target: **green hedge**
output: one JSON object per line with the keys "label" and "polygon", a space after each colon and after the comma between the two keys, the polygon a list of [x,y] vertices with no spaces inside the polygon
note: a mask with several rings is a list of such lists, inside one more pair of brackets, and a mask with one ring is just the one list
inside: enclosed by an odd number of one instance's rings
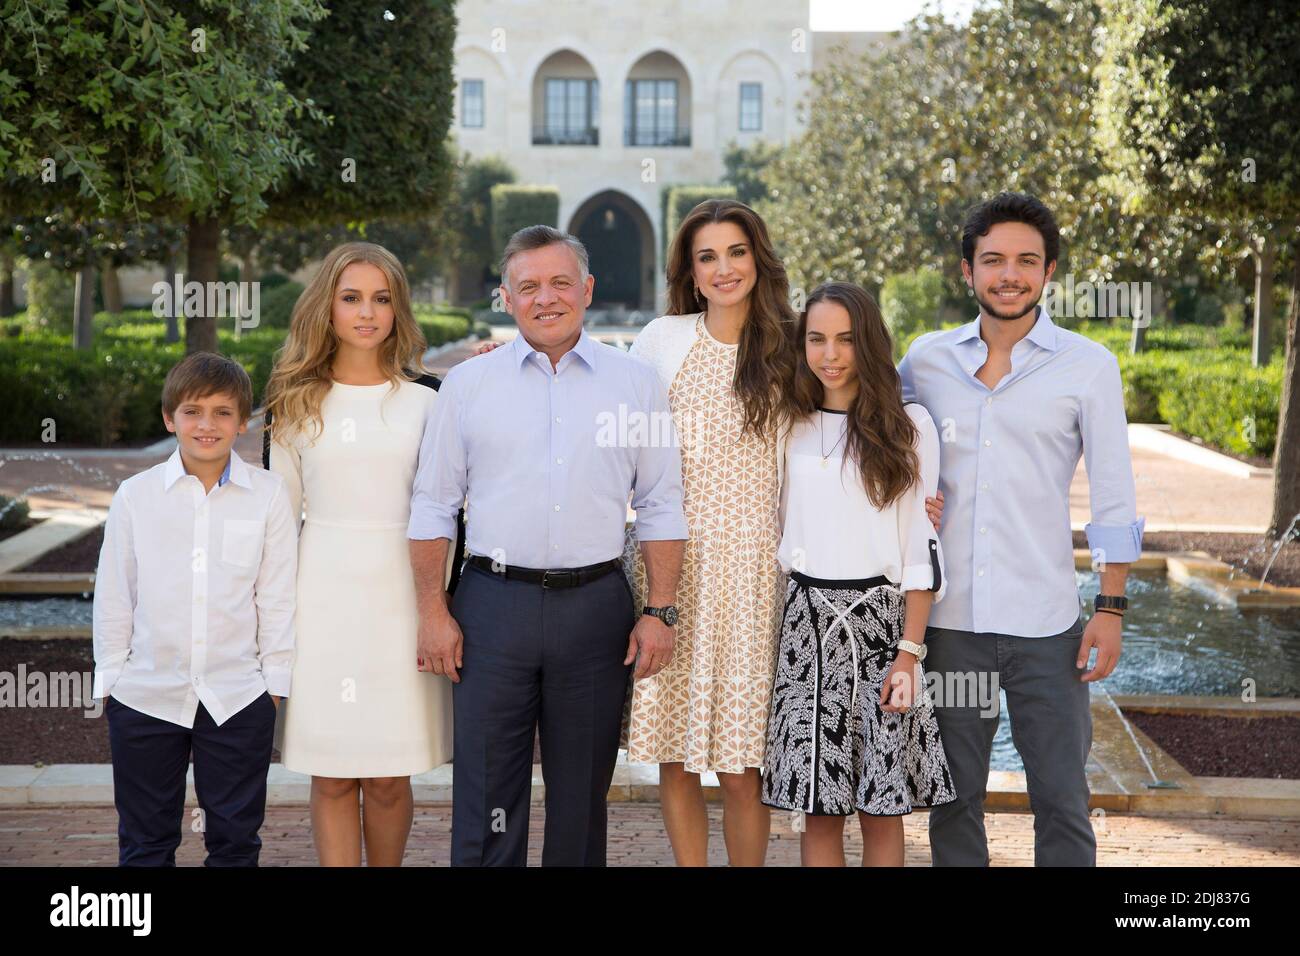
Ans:
{"label": "green hedge", "polygon": [[263,285],[260,290],[259,309],[259,327],[287,330],[290,324],[293,308],[304,289],[302,284],[288,280],[269,287]]}
{"label": "green hedge", "polygon": [[1160,417],[1178,432],[1199,438],[1208,444],[1234,453],[1267,457],[1272,455],[1276,442],[1283,367],[1280,361],[1258,369],[1236,362],[1220,362],[1216,364],[1189,363],[1168,379],[1158,397]]}
{"label": "green hedge", "polygon": [[552,186],[524,185],[509,183],[499,183],[491,188],[491,233],[493,245],[497,255],[501,253],[510,237],[520,229],[537,224],[557,226],[560,202],[558,189]]}
{"label": "green hedge", "polygon": [[[146,310],[136,310],[119,316],[97,315],[94,349],[79,352],[71,348],[70,336],[29,330],[16,337],[0,337],[0,385],[5,399],[0,404],[0,443],[39,444],[46,419],[54,419],[58,442],[106,447],[120,442],[137,443],[166,435],[159,408],[162,385],[168,370],[184,356],[184,342],[164,343],[165,323]],[[286,331],[261,325],[235,339],[232,329],[218,329],[218,344],[221,352],[240,362],[251,376],[256,406],[260,402]],[[439,345],[465,337],[471,328],[468,317],[418,305],[415,314],[430,345]]]}
{"label": "green hedge", "polygon": [[662,252],[666,252],[682,221],[691,210],[700,203],[710,199],[736,199],[737,193],[735,186],[723,184],[682,184],[666,187],[661,194],[663,231],[662,232]]}

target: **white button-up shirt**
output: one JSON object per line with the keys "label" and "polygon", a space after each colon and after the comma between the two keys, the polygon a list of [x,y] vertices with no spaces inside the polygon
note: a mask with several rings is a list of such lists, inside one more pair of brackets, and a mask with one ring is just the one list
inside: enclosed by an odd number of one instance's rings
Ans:
{"label": "white button-up shirt", "polygon": [[940,434],[940,487],[946,497],[940,535],[949,581],[947,599],[933,607],[929,620],[933,627],[1031,637],[1051,636],[1070,628],[1080,613],[1072,546],[1069,489],[1081,453],[1088,472],[1092,521],[1085,528],[1090,547],[1099,562],[1129,563],[1140,556],[1144,520],[1138,518],[1118,362],[1104,346],[1055,325],[1041,306],[1035,326],[1011,351],[1011,370],[991,391],[974,374],[987,362],[988,348],[980,336],[980,317],[958,329],[925,334],[914,342],[899,368],[905,400],[917,400],[929,411]]}
{"label": "white button-up shirt", "polygon": [[226,477],[206,493],[199,478],[185,472],[178,449],[167,461],[124,481],[114,496],[107,519],[95,583],[93,618],[95,669],[93,697],[112,696],[128,707],[181,726],[192,727],[200,701],[218,726],[268,691],[277,697],[289,695],[294,639],[294,617],[297,559],[297,532],[283,478],[267,471],[251,468],[232,451]]}

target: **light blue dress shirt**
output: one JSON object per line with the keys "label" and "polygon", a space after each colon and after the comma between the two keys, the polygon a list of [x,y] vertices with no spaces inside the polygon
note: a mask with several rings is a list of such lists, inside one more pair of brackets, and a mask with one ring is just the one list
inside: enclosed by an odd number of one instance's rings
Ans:
{"label": "light blue dress shirt", "polygon": [[940,487],[945,497],[940,537],[950,582],[946,599],[933,607],[929,621],[933,627],[1039,638],[1069,629],[1080,613],[1072,545],[1069,487],[1081,453],[1087,466],[1092,521],[1085,527],[1089,545],[1098,561],[1125,563],[1139,558],[1144,520],[1138,518],[1118,362],[1104,346],[1054,324],[1041,305],[1035,326],[1011,351],[1011,371],[990,391],[974,374],[987,362],[988,348],[980,336],[980,317],[958,329],[924,334],[913,343],[899,368],[905,400],[919,401],[931,414],[940,435]]}
{"label": "light blue dress shirt", "polygon": [[618,349],[596,342],[585,331],[553,371],[549,359],[519,335],[510,344],[460,363],[447,374],[424,430],[408,528],[409,539],[455,538],[455,515],[467,497],[466,530],[468,551],[510,565],[539,569],[577,568],[619,557],[623,553],[629,492],[639,540],[686,540],[687,528],[683,509],[680,452],[664,388],[652,366]]}

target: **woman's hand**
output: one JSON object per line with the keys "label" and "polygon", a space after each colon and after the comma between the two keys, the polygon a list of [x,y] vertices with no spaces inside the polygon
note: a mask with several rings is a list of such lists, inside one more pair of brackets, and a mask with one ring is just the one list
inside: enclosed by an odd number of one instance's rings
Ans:
{"label": "woman's hand", "polygon": [[883,711],[889,713],[905,713],[910,709],[915,698],[916,686],[917,657],[908,651],[899,651],[882,684],[880,702]]}
{"label": "woman's hand", "polygon": [[490,340],[483,343],[472,353],[471,357],[485,354],[503,345],[503,343]]}
{"label": "woman's hand", "polygon": [[942,491],[937,491],[937,497],[926,497],[925,504],[927,513],[937,533],[940,528],[944,497]]}

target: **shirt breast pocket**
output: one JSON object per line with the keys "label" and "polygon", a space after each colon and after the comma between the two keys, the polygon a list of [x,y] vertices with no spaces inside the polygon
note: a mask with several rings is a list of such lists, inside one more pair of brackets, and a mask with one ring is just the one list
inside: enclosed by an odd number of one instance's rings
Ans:
{"label": "shirt breast pocket", "polygon": [[261,521],[228,519],[223,522],[223,536],[221,554],[223,563],[243,568],[256,566],[260,556],[263,526]]}

